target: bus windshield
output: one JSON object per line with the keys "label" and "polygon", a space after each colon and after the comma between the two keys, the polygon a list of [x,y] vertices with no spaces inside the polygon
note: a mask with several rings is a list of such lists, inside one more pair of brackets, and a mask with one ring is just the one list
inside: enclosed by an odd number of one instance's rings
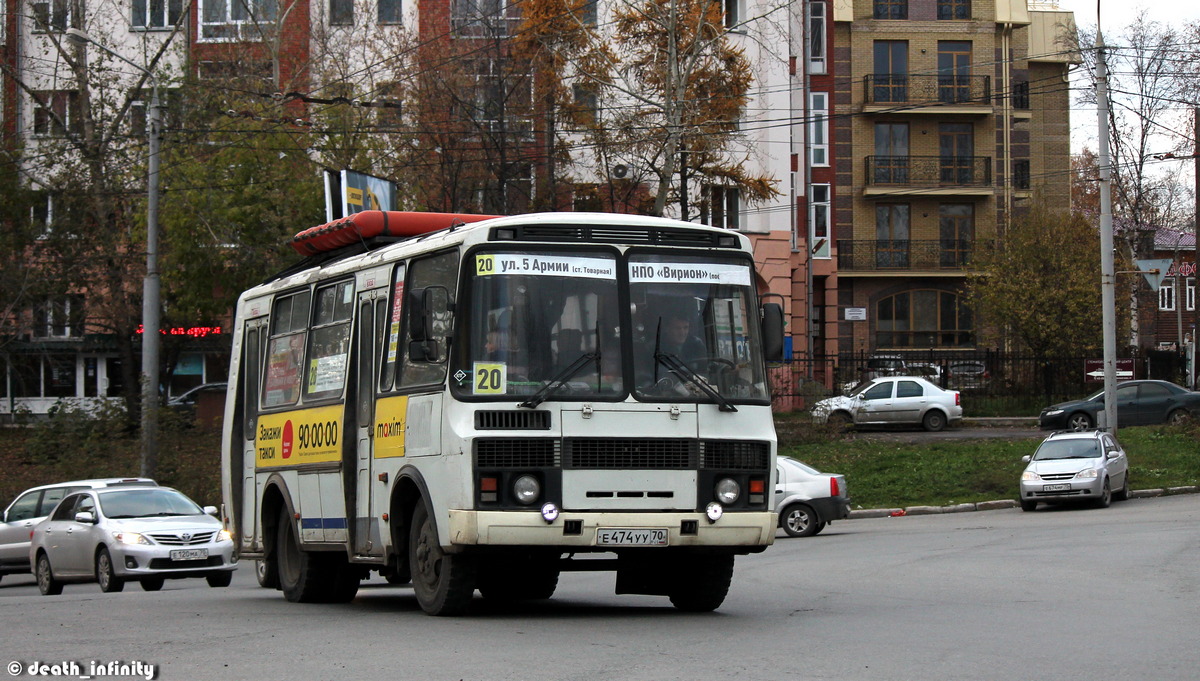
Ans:
{"label": "bus windshield", "polygon": [[468,265],[473,271],[465,342],[458,346],[466,351],[458,355],[452,383],[461,394],[477,396],[533,396],[565,398],[615,397],[625,392],[619,330],[616,256],[610,252],[564,253],[526,251],[477,253]]}
{"label": "bus windshield", "polygon": [[638,254],[628,260],[633,330],[634,395],[637,399],[686,401],[688,396],[700,401],[756,401],[769,399],[753,295],[753,276],[750,261],[731,258]]}

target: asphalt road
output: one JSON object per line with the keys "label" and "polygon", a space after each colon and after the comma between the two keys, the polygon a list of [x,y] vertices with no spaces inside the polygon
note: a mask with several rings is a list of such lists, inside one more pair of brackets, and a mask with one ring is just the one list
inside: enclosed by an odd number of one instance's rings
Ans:
{"label": "asphalt road", "polygon": [[1191,681],[1200,665],[1196,634],[1200,629],[1200,494],[1126,501],[1105,509],[1054,509],[1025,514],[1017,510],[841,521],[813,539],[780,539],[765,553],[738,559],[732,590],[722,609],[705,615],[678,613],[663,598],[613,595],[611,573],[565,574],[554,600],[517,607],[499,607],[477,597],[470,616],[434,619],[421,613],[409,588],[369,582],[350,605],[287,604],[277,592],[259,589],[245,567],[229,589],[210,589],[201,581],[169,582],[162,592],[147,593],[132,584],[121,594],[102,594],[95,585],[68,585],[60,597],[40,597],[30,577],[5,577],[0,586],[0,662],[76,662],[86,671],[93,660],[153,663],[160,679],[554,680],[840,679],[872,681],[1126,678]]}

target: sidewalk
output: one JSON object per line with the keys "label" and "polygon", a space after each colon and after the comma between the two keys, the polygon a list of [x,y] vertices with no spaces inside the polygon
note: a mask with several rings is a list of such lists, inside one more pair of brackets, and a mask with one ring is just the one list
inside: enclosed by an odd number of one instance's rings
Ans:
{"label": "sidewalk", "polygon": [[[848,519],[867,518],[896,517],[914,515],[926,515],[1007,509],[1018,507],[1018,502],[1013,499],[998,500],[972,503],[957,504],[946,506],[915,506],[903,508],[858,509],[851,511]],[[1183,486],[1179,487],[1134,490],[1130,490],[1129,499],[1144,498],[1183,494],[1193,494],[1200,493],[1200,486]]]}

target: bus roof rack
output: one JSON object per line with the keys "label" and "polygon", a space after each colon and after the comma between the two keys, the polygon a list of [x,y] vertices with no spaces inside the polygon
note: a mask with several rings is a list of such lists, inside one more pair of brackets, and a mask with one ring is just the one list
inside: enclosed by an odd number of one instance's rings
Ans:
{"label": "bus roof rack", "polygon": [[400,239],[410,238],[474,222],[500,217],[496,215],[390,211],[369,210],[360,212],[320,225],[306,229],[297,234],[288,242],[296,252],[305,257],[339,250],[347,246],[363,243],[376,237],[396,237]]}

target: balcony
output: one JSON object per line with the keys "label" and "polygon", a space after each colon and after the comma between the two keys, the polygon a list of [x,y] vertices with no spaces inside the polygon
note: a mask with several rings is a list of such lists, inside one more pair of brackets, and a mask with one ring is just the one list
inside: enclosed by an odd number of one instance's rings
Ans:
{"label": "balcony", "polygon": [[994,192],[992,185],[992,157],[966,156],[867,156],[865,160],[864,196],[897,196],[901,195],[950,196],[988,196]]}
{"label": "balcony", "polygon": [[864,273],[909,272],[914,271],[960,273],[969,263],[975,242],[971,240],[869,240],[837,239],[839,274],[857,272]]}
{"label": "balcony", "polygon": [[993,110],[989,76],[889,74],[869,74],[864,77],[864,111],[879,113],[991,114]]}

